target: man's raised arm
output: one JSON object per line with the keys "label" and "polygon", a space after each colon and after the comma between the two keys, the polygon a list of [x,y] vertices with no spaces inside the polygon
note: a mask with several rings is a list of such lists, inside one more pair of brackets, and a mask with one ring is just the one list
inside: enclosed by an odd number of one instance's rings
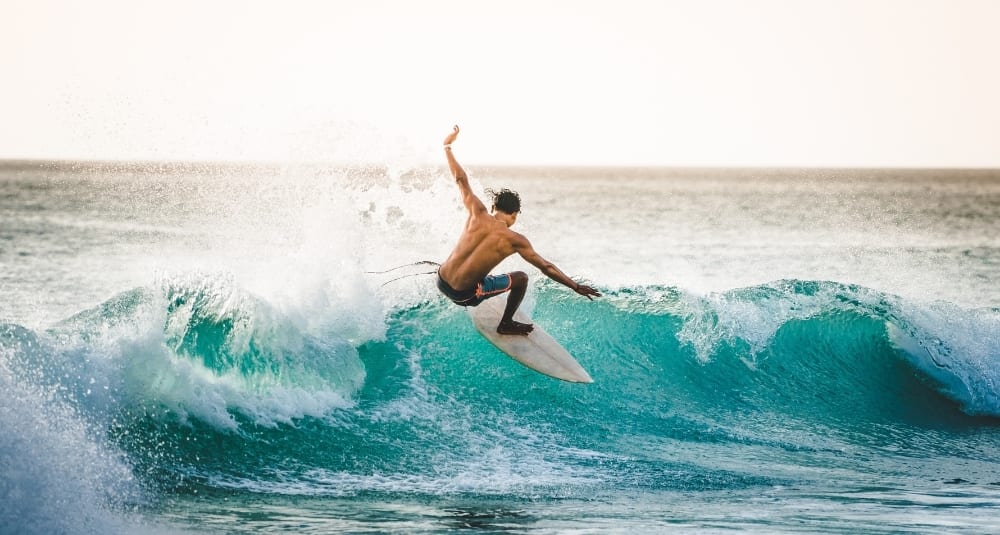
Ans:
{"label": "man's raised arm", "polygon": [[454,177],[462,195],[463,203],[470,214],[479,211],[485,212],[486,208],[481,201],[472,191],[468,181],[468,176],[456,159],[452,151],[451,146],[456,139],[460,128],[456,125],[451,133],[444,139],[444,148],[450,171]]}

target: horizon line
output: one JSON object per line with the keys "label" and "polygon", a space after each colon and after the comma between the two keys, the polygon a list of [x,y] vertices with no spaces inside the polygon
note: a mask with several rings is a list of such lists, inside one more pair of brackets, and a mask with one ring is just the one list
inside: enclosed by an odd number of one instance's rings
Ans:
{"label": "horizon line", "polygon": [[[158,166],[167,166],[175,168],[161,170],[166,171],[182,168],[215,167],[225,168],[254,167],[258,168],[296,166],[347,168],[387,167],[392,164],[381,162],[361,162],[252,160],[199,160],[94,159],[37,158],[0,158],[0,168],[37,167],[51,166],[64,169],[76,166],[89,167],[112,167],[135,168]],[[638,164],[548,163],[544,164],[524,163],[478,163],[470,162],[462,165],[481,168],[516,169],[534,168],[547,169],[655,169],[754,170],[897,170],[928,171],[1000,171],[1000,167],[972,166],[860,165],[783,164],[779,165],[740,164]],[[416,167],[445,167],[445,163],[437,164],[427,162]]]}

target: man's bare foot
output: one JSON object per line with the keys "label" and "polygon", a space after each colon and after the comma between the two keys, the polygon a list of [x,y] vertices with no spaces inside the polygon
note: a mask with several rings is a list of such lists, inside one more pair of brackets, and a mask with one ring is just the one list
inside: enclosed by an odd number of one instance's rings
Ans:
{"label": "man's bare foot", "polygon": [[497,328],[497,332],[500,334],[523,335],[528,335],[533,329],[533,325],[517,322],[512,320],[508,322],[501,321]]}

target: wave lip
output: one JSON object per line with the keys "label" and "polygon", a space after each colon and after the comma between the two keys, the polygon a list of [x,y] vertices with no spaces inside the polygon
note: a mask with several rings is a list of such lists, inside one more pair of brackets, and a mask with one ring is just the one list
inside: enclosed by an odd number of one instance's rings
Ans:
{"label": "wave lip", "polygon": [[945,394],[960,403],[965,412],[972,415],[1000,416],[1000,309],[984,309],[966,310],[951,304],[939,302],[927,307],[910,311],[898,321],[890,324],[889,335],[896,347],[907,354],[914,365],[938,383]]}

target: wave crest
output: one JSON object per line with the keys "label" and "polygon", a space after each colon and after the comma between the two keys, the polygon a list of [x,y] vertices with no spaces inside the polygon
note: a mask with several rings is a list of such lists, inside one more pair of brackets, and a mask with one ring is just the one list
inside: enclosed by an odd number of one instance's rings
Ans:
{"label": "wave crest", "polygon": [[167,280],[157,286],[133,289],[55,325],[47,334],[52,340],[52,349],[35,362],[45,369],[44,375],[61,384],[98,413],[112,414],[122,411],[185,421],[193,417],[220,429],[237,430],[237,412],[259,425],[272,426],[306,416],[323,416],[331,410],[351,406],[351,397],[364,381],[364,370],[355,348],[346,340],[328,334],[320,338],[309,334],[271,306],[221,276]]}
{"label": "wave crest", "polygon": [[[966,309],[947,303],[915,303],[894,295],[859,286],[826,281],[779,280],[771,283],[703,296],[694,295],[675,289],[651,288],[617,292],[631,310],[669,315],[680,323],[674,335],[681,345],[693,350],[696,359],[703,364],[726,355],[735,355],[751,370],[778,350],[810,354],[810,345],[827,344],[825,358],[832,359],[839,350],[875,353],[876,347],[837,348],[868,327],[867,322],[874,320],[882,325],[881,339],[897,350],[909,364],[917,369],[945,395],[958,403],[965,413],[1000,416],[1000,311],[993,309]],[[808,322],[808,326],[791,341],[780,339],[779,332]],[[781,346],[793,342],[795,347]]]}

